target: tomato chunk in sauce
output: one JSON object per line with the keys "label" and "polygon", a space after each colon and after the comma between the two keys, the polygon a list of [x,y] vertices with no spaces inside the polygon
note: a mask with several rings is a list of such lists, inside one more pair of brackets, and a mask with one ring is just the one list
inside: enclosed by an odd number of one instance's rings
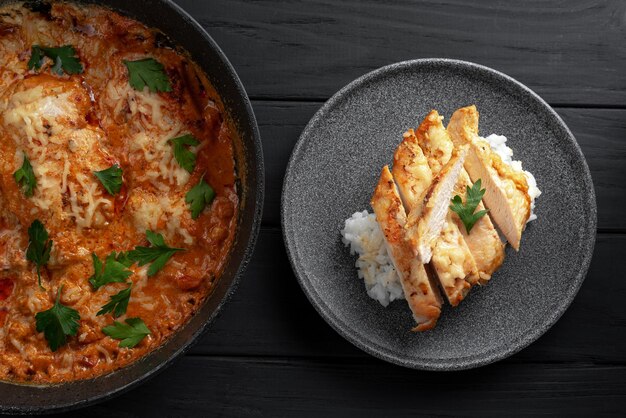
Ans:
{"label": "tomato chunk in sauce", "polygon": [[0,279],[0,302],[5,300],[6,299],[10,296],[12,292],[14,287],[14,283],[13,279],[6,278],[4,279]]}

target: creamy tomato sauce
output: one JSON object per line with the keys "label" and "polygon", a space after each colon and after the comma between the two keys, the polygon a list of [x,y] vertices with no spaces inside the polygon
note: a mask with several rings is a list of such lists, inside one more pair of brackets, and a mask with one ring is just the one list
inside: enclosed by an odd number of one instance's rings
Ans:
{"label": "creamy tomato sauce", "polygon": [[[220,98],[196,65],[183,52],[171,47],[166,37],[138,22],[97,6],[79,6],[68,3],[35,3],[6,5],[0,8],[0,379],[36,383],[58,382],[94,377],[125,366],[157,347],[190,318],[210,292],[223,267],[234,238],[238,206],[233,149],[234,131],[227,119]],[[110,314],[96,315],[109,298],[129,286],[123,283],[112,283],[94,290],[87,279],[94,273],[91,253],[103,260],[112,252],[130,251],[137,246],[147,246],[146,229],[162,234],[168,246],[186,249],[173,255],[156,275],[147,277],[148,266],[131,265],[132,292],[126,314],[116,319]],[[53,306],[57,292],[62,287],[60,302],[80,313],[79,332],[53,353],[43,333],[36,330],[35,314]],[[170,92],[139,91],[129,85],[129,72],[123,62],[151,58],[162,64],[172,87]],[[48,58],[39,70],[27,68],[33,44],[48,47],[73,46],[84,69],[81,74],[56,74]],[[29,225],[38,218],[54,241],[49,262],[41,269],[43,290],[38,285],[35,264],[26,259]],[[152,332],[133,348],[119,348],[120,341],[103,334],[104,327],[131,317],[140,317]],[[195,168],[190,174],[177,162],[169,139],[191,133],[200,144],[189,148],[197,157]],[[215,199],[193,220],[185,195],[203,178],[215,192]],[[93,173],[116,164],[123,168],[123,186],[119,193],[110,196]],[[28,156],[38,185],[28,198],[13,176]]]}

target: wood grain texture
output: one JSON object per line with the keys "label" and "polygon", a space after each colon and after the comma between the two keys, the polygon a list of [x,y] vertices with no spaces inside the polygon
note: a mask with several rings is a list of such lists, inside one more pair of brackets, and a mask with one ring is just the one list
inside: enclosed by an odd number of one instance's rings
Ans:
{"label": "wood grain texture", "polygon": [[[626,204],[626,110],[614,109],[578,109],[557,107],[556,109],[575,136],[585,156],[591,171],[595,188],[598,207],[598,226],[600,230],[626,230],[626,216],[621,215]],[[280,200],[284,174],[292,149],[308,121],[319,108],[322,103],[292,102],[277,102],[255,101],[253,105],[258,119],[262,137],[266,166],[266,195],[263,219],[265,225],[277,227],[280,223]],[[541,197],[537,203],[541,206],[541,199],[546,197]]]}
{"label": "wood grain texture", "polygon": [[603,230],[626,230],[626,217],[623,210],[626,206],[626,111],[614,109],[568,109],[556,108],[558,112],[572,131],[581,147],[590,168],[595,189],[598,209],[598,229]]}
{"label": "wood grain texture", "polygon": [[315,1],[175,0],[198,20],[220,45],[234,65],[251,96],[257,98],[327,98],[349,81],[380,66],[409,59],[437,57],[455,58],[476,62],[504,72],[526,84],[551,103],[585,105],[626,105],[626,50],[623,46],[626,33],[626,3],[620,0],[524,1],[485,0],[481,1],[447,0],[443,1],[343,1],[327,0]]}
{"label": "wood grain texture", "polygon": [[343,417],[348,416],[484,416],[505,417],[550,414],[557,416],[596,416],[600,413],[619,413],[626,400],[626,367],[590,367],[582,365],[522,365],[502,363],[471,371],[455,373],[418,372],[389,365],[373,359],[358,359],[339,363],[311,360],[185,357],[177,365],[143,386],[113,401],[89,409],[89,414],[80,411],[64,416],[97,418],[128,417],[253,416]]}

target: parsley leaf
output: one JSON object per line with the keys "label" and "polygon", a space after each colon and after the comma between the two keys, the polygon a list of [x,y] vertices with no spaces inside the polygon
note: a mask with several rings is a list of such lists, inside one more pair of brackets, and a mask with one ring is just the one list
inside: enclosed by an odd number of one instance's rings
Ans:
{"label": "parsley leaf", "polygon": [[128,288],[122,290],[116,294],[110,297],[110,301],[106,304],[102,306],[101,310],[97,314],[97,316],[107,314],[105,313],[113,312],[113,316],[116,318],[126,313],[130,297],[132,285],[131,283]]}
{"label": "parsley leaf", "polygon": [[215,193],[211,186],[205,182],[203,178],[201,178],[200,182],[193,187],[185,196],[185,202],[189,204],[192,215],[192,219],[196,219],[205,208],[205,207],[211,203],[215,196]]}
{"label": "parsley leaf", "polygon": [[466,186],[466,200],[464,205],[462,199],[458,194],[451,200],[452,204],[450,208],[453,212],[457,213],[464,225],[468,234],[469,234],[471,230],[477,221],[488,212],[488,210],[484,210],[474,213],[486,190],[481,188],[481,179],[478,179],[473,185],[472,187]]}
{"label": "parsley leaf", "polygon": [[151,57],[139,60],[133,61],[122,60],[128,70],[129,76],[129,84],[136,90],[143,91],[144,87],[148,86],[150,92],[171,92],[171,87],[170,82],[163,65]]}
{"label": "parsley leaf", "polygon": [[51,71],[59,75],[63,75],[63,72],[70,74],[78,74],[83,72],[83,67],[79,59],[76,55],[76,51],[71,45],[67,45],[59,47],[44,47],[37,45],[33,45],[31,48],[31,57],[28,63],[28,68],[39,70],[43,63],[44,57],[50,58],[54,63]]}
{"label": "parsley leaf", "polygon": [[160,234],[147,230],[145,235],[152,246],[150,247],[145,247],[139,246],[128,253],[128,258],[136,262],[141,266],[152,263],[147,272],[147,276],[152,276],[162,269],[169,259],[177,252],[185,250],[183,249],[170,247],[165,244],[163,236]]}
{"label": "parsley leaf", "polygon": [[111,283],[121,283],[125,282],[127,278],[131,276],[133,272],[127,269],[126,265],[115,258],[120,257],[114,252],[107,256],[104,265],[104,269],[102,262],[95,253],[92,253],[92,258],[94,269],[94,274],[89,279],[89,281],[95,290],[96,290],[105,285]]}
{"label": "parsley leaf", "polygon": [[125,320],[126,324],[116,321],[111,325],[103,328],[101,332],[114,339],[121,340],[119,346],[120,347],[125,347],[132,348],[138,344],[143,338],[151,333],[141,318],[129,318]]}
{"label": "parsley leaf", "polygon": [[114,164],[114,165],[104,170],[98,171],[94,171],[93,173],[98,179],[106,190],[110,195],[114,195],[118,193],[121,189],[123,181],[122,178],[123,171],[118,164]]}
{"label": "parsley leaf", "polygon": [[34,69],[39,70],[42,66],[45,55],[41,49],[38,45],[33,45],[31,48],[31,57],[27,63],[28,69]]}
{"label": "parsley leaf", "polygon": [[50,348],[53,352],[66,343],[67,336],[76,336],[79,326],[80,315],[77,311],[60,303],[60,296],[63,286],[61,286],[58,291],[56,300],[53,306],[49,310],[38,312],[35,316],[37,332],[43,332]]}
{"label": "parsley leaf", "polygon": [[196,155],[184,146],[195,146],[199,145],[199,141],[194,137],[190,133],[182,136],[170,139],[169,142],[173,143],[174,149],[174,156],[180,166],[184,169],[190,173],[192,173],[195,167],[196,159]]}
{"label": "parsley leaf", "polygon": [[41,284],[41,267],[48,263],[53,242],[52,240],[48,240],[49,235],[44,226],[38,219],[33,221],[28,229],[29,243],[26,253],[27,260],[36,264],[39,287],[43,290],[45,290]]}
{"label": "parsley leaf", "polygon": [[22,167],[16,171],[13,175],[16,182],[20,185],[25,196],[29,197],[33,196],[37,184],[34,172],[31,164],[29,160],[25,154],[22,156],[24,157]]}
{"label": "parsley leaf", "polygon": [[117,253],[113,252],[114,259],[126,267],[129,267],[134,264],[134,261],[129,258],[128,256],[128,252],[123,252]]}

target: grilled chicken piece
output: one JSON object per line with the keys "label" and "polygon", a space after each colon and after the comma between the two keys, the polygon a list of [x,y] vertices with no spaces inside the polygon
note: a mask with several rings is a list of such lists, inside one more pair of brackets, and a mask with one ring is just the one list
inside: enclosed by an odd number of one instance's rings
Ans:
{"label": "grilled chicken piece", "polygon": [[[64,79],[45,74],[38,74],[17,81],[4,91],[0,99],[0,160],[5,162],[0,168],[0,191],[4,197],[7,209],[15,215],[25,230],[37,218],[44,224],[54,242],[50,265],[68,264],[87,256],[96,249],[76,245],[78,241],[89,242],[80,233],[97,236],[97,229],[105,228],[115,216],[116,198],[108,194],[93,173],[110,167],[119,162],[105,149],[106,135],[100,128],[89,122],[89,114],[91,106],[89,92],[79,79]],[[24,155],[29,159],[37,183],[32,195],[27,197],[19,184],[15,181],[14,172],[23,165]]]}
{"label": "grilled chicken piece", "polygon": [[[445,220],[441,233],[434,246],[431,264],[451,305],[456,306],[465,296],[471,287],[469,283],[475,283],[479,277],[475,262],[456,225],[451,218],[451,212],[443,213]],[[403,135],[404,139],[395,152],[392,173],[396,182],[406,209],[409,213],[421,211],[425,194],[432,183],[432,173],[427,160],[419,145],[415,132],[411,129]]]}
{"label": "grilled chicken piece", "polygon": [[403,134],[403,140],[398,146],[394,154],[394,158],[392,170],[392,174],[398,187],[402,201],[407,211],[421,210],[425,193],[432,184],[433,176],[427,160],[418,143],[414,131],[411,129]]}
{"label": "grilled chicken piece", "polygon": [[458,147],[454,152],[449,161],[442,169],[424,195],[422,207],[409,213],[406,226],[407,232],[407,239],[414,254],[424,264],[430,262],[432,255],[432,251],[441,232],[446,223],[446,216],[450,203],[451,196],[462,169],[468,151],[467,147]]}
{"label": "grilled chicken piece", "polygon": [[[469,235],[462,221],[456,213],[450,211],[453,220],[456,224],[474,258],[478,271],[479,278],[478,280],[479,284],[484,285],[490,280],[494,272],[500,268],[504,260],[504,245],[488,214],[480,218],[474,225]],[[454,195],[458,195],[464,197],[466,193],[466,187],[471,187],[472,183],[467,172],[463,170],[455,187]],[[480,211],[485,209],[481,201],[477,207],[476,211]]]}
{"label": "grilled chicken piece", "polygon": [[[468,234],[459,216],[450,210],[448,214],[456,225],[472,255],[478,271],[478,281],[484,285],[501,265],[504,259],[504,246],[488,215],[484,216],[477,221],[470,234]],[[420,146],[434,175],[438,174],[441,169],[450,160],[454,145],[442,122],[443,118],[434,109],[426,117],[420,126],[416,135]],[[463,168],[453,194],[464,197],[466,193],[466,187],[472,186],[469,176]],[[484,206],[480,202],[476,211],[484,210]],[[473,285],[477,281],[469,281]]]}
{"label": "grilled chicken piece", "polygon": [[470,145],[470,151],[465,162],[465,167],[473,182],[481,178],[482,185],[486,190],[483,200],[489,210],[494,221],[515,250],[519,249],[522,232],[530,215],[531,200],[528,191],[527,179],[523,173],[514,171],[511,167],[504,163],[496,153],[491,151],[489,144],[483,139],[478,136],[478,123],[479,115],[476,107],[472,105],[458,110],[453,114],[447,129],[456,147]]}
{"label": "grilled chicken piece", "polygon": [[405,232],[406,214],[389,168],[385,166],[382,170],[380,179],[371,200],[371,205],[376,216],[377,221],[383,232],[388,252],[400,277],[403,291],[417,325],[412,331],[423,331],[431,329],[435,326],[440,314],[441,298],[436,287],[432,283],[423,265],[413,255],[405,238]]}
{"label": "grilled chicken piece", "polygon": [[457,306],[466,296],[474,283],[476,283],[479,277],[474,259],[457,226],[453,221],[448,213],[443,227],[433,249],[432,256],[430,263],[438,277],[440,283],[449,302],[453,306]]}

